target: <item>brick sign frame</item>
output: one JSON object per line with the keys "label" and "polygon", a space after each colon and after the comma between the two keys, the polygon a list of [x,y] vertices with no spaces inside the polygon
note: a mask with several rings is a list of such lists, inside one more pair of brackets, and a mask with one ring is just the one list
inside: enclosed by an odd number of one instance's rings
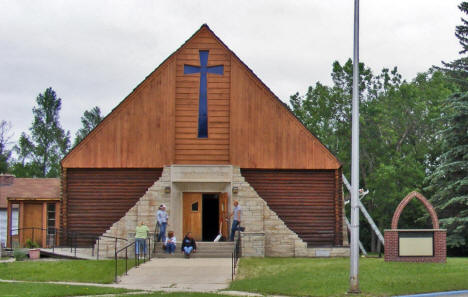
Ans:
{"label": "brick sign frame", "polygon": [[[431,262],[446,263],[446,229],[439,229],[439,223],[437,215],[431,203],[421,194],[419,192],[413,191],[406,196],[400,203],[395,211],[392,221],[391,228],[384,231],[385,243],[385,261],[416,262]],[[398,229],[398,222],[402,212],[409,202],[415,198],[419,199],[427,209],[431,217],[433,229],[411,230],[416,232],[433,232],[433,247],[434,251],[433,256],[399,256],[399,233],[410,231],[410,230]]]}

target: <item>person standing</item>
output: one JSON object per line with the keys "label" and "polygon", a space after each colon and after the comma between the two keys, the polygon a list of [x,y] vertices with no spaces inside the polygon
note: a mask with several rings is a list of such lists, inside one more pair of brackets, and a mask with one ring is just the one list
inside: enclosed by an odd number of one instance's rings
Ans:
{"label": "person standing", "polygon": [[196,252],[196,243],[193,237],[191,232],[188,232],[182,241],[181,250],[184,254],[186,258],[189,258],[191,254]]}
{"label": "person standing", "polygon": [[146,240],[148,236],[149,228],[145,225],[143,221],[136,227],[135,234],[135,251],[137,258],[141,254],[146,254]]}
{"label": "person standing", "polygon": [[231,231],[230,240],[233,241],[234,241],[235,233],[239,228],[239,227],[241,220],[241,215],[242,211],[238,201],[236,200],[233,202],[234,208],[230,216],[231,217],[233,217],[233,221]]}
{"label": "person standing", "polygon": [[176,238],[173,231],[169,231],[168,234],[168,236],[165,241],[166,253],[172,254],[175,252],[176,248]]}
{"label": "person standing", "polygon": [[168,222],[168,215],[166,211],[166,207],[165,204],[161,204],[158,211],[156,215],[157,223],[159,226],[158,242],[161,241],[165,244],[166,238],[166,230]]}

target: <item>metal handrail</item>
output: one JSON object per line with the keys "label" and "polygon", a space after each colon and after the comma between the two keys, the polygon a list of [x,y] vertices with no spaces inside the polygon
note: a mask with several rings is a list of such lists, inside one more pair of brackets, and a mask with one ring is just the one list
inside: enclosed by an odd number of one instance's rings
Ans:
{"label": "metal handrail", "polygon": [[240,245],[241,239],[241,235],[239,230],[237,230],[235,234],[236,235],[237,233],[237,236],[235,236],[235,243],[232,254],[232,280],[234,280],[234,276],[236,271],[238,259],[241,257],[241,250]]}
{"label": "metal handrail", "polygon": [[[25,227],[23,228],[17,228],[9,230],[10,240],[10,248],[12,248],[13,243],[12,236],[14,231],[19,231],[17,235],[19,238],[21,235],[21,231],[26,230],[32,230],[32,241],[35,242],[35,230],[39,230],[42,232],[41,236],[43,236],[43,232],[53,230],[53,238],[51,247],[53,252],[55,252],[55,248],[59,246],[62,247],[70,247],[70,252],[76,256],[78,245],[78,240],[83,238],[92,239],[97,243],[97,250],[96,257],[99,261],[99,252],[100,238],[109,238],[114,239],[114,250],[116,250],[118,240],[129,241],[125,238],[117,237],[105,235],[100,235],[92,234],[76,231],[72,231],[65,229],[60,229],[53,227],[46,228],[32,227]],[[57,239],[61,237],[65,239],[61,244],[57,246]],[[91,245],[92,251],[92,256],[94,257],[95,248],[95,244]],[[50,247],[48,243],[46,237],[46,242],[42,246]],[[63,244],[65,241],[67,244]]]}
{"label": "metal handrail", "polygon": [[[140,254],[136,255],[136,240],[118,250],[115,247],[114,259],[115,265],[114,282],[117,282],[118,272],[118,254],[125,250],[125,275],[127,275],[128,271],[128,248],[134,246],[134,255],[135,267],[138,267],[140,264]],[[151,238],[149,235],[145,240],[145,244],[147,248],[143,254],[143,262],[141,263],[146,263],[144,262],[151,260]],[[148,254],[148,260],[147,260],[146,255],[146,251]]]}

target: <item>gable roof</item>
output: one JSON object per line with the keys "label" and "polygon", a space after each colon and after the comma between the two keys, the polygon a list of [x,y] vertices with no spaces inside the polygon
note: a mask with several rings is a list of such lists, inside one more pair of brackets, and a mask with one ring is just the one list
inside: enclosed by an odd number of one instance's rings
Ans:
{"label": "gable roof", "polygon": [[0,183],[0,208],[7,208],[7,198],[34,199],[56,199],[60,198],[60,178],[13,178],[11,182],[5,183]]}
{"label": "gable roof", "polygon": [[132,92],[113,109],[103,120],[100,124],[91,131],[88,135],[62,159],[62,165],[64,165],[71,156],[81,149],[99,130],[118,110],[122,109],[125,104],[138,92],[155,73],[166,67],[183,48],[201,32],[207,30],[224,49],[229,52],[236,61],[242,65],[247,71],[261,86],[281,107],[285,109],[290,116],[294,118],[296,122],[300,125],[302,130],[314,138],[314,144],[316,140],[319,146],[323,148],[331,157],[338,164],[337,167],[341,167],[341,163],[317,137],[310,131],[303,124],[295,115],[284,102],[279,99],[271,90],[230,48],[211,30],[207,24],[203,24],[191,37],[167,58],[140,83],[134,88]]}

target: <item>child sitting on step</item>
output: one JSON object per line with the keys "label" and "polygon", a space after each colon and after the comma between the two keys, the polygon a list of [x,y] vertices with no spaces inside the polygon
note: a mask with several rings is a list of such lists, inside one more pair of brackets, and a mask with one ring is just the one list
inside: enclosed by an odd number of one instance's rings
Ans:
{"label": "child sitting on step", "polygon": [[166,253],[172,254],[175,252],[176,248],[176,238],[173,231],[169,231],[165,243],[165,249]]}

